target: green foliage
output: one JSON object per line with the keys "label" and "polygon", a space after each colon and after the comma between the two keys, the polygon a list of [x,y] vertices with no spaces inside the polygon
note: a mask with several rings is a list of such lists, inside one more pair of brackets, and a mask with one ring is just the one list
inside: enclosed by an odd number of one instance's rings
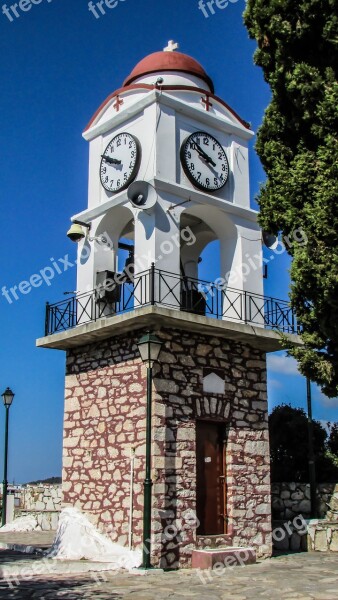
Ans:
{"label": "green foliage", "polygon": [[[283,404],[276,407],[269,416],[270,451],[271,461],[271,476],[273,482],[289,481],[308,482],[309,478],[308,453],[308,423],[307,416],[303,409],[293,407]],[[338,478],[338,455],[329,451],[327,441],[327,433],[323,426],[317,421],[313,421],[313,429],[317,482],[336,482]]]}
{"label": "green foliage", "polygon": [[28,482],[22,485],[29,485],[48,484],[61,484],[62,482],[62,478],[60,477],[50,477],[50,478]]}
{"label": "green foliage", "polygon": [[303,331],[302,336],[305,346],[301,348],[292,348],[288,351],[298,360],[300,372],[318,383],[325,394],[331,397],[338,395],[338,143],[337,139],[338,121],[338,86],[337,82],[338,60],[338,17],[335,0],[248,0],[244,19],[250,35],[259,43],[253,60],[263,69],[265,79],[271,88],[272,97],[259,130],[256,147],[267,176],[266,182],[261,188],[258,199],[260,207],[260,225],[266,230],[276,234],[280,232],[292,239],[292,233],[300,227],[308,242],[301,246],[295,239],[288,250],[293,259],[291,270],[291,302]]}
{"label": "green foliage", "polygon": [[329,429],[329,438],[327,444],[328,450],[332,455],[336,456],[337,464],[338,466],[338,423],[328,423]]}

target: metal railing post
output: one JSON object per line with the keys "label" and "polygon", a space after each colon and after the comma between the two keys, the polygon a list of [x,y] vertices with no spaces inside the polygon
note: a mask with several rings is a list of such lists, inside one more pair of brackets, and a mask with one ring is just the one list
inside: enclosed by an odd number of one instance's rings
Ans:
{"label": "metal railing post", "polygon": [[72,315],[71,319],[72,319],[73,326],[76,326],[77,322],[77,299],[75,295],[72,299]]}
{"label": "metal railing post", "polygon": [[49,322],[50,306],[49,302],[46,302],[45,322],[45,335],[46,337],[49,333]]}
{"label": "metal railing post", "polygon": [[150,303],[153,307],[155,304],[155,266],[154,262],[151,263],[150,276]]}
{"label": "metal railing post", "polygon": [[247,293],[248,292],[244,291],[244,297],[243,295],[244,303],[244,321],[246,325],[248,321],[247,308]]}

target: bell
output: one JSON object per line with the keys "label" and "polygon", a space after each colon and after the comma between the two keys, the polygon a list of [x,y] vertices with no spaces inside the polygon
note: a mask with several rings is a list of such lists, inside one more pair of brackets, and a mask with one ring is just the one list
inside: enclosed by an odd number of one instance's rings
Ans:
{"label": "bell", "polygon": [[71,241],[75,242],[79,242],[81,240],[85,237],[85,233],[82,228],[81,225],[73,223],[70,228],[67,232],[67,235]]}

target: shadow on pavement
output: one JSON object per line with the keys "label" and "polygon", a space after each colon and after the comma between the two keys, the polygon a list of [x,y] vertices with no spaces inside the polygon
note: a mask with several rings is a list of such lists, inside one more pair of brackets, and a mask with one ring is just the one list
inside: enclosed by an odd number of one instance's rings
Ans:
{"label": "shadow on pavement", "polygon": [[41,560],[43,554],[26,554],[21,552],[9,550],[1,551],[0,549],[0,575],[1,573],[1,565],[10,563],[21,562],[24,560],[28,562],[30,561]]}
{"label": "shadow on pavement", "polygon": [[99,579],[100,573],[93,574],[93,575],[65,577],[61,575],[59,576],[33,577],[28,581],[24,581],[24,578],[14,577],[10,580],[3,579],[0,568],[0,599],[3,600],[17,599],[24,600],[32,599],[37,600],[78,600],[82,599],[87,600],[97,598],[101,600],[122,600],[122,596],[109,590],[103,590],[101,586],[104,584],[104,579]]}

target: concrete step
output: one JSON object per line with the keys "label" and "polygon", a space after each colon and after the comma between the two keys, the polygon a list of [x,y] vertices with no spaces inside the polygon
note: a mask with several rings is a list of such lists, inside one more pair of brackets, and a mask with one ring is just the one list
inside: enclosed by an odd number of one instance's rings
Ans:
{"label": "concrete step", "polygon": [[192,551],[192,568],[201,569],[221,569],[237,566],[243,566],[256,563],[256,552],[254,548],[250,547],[234,547],[228,546],[226,547],[197,549]]}

